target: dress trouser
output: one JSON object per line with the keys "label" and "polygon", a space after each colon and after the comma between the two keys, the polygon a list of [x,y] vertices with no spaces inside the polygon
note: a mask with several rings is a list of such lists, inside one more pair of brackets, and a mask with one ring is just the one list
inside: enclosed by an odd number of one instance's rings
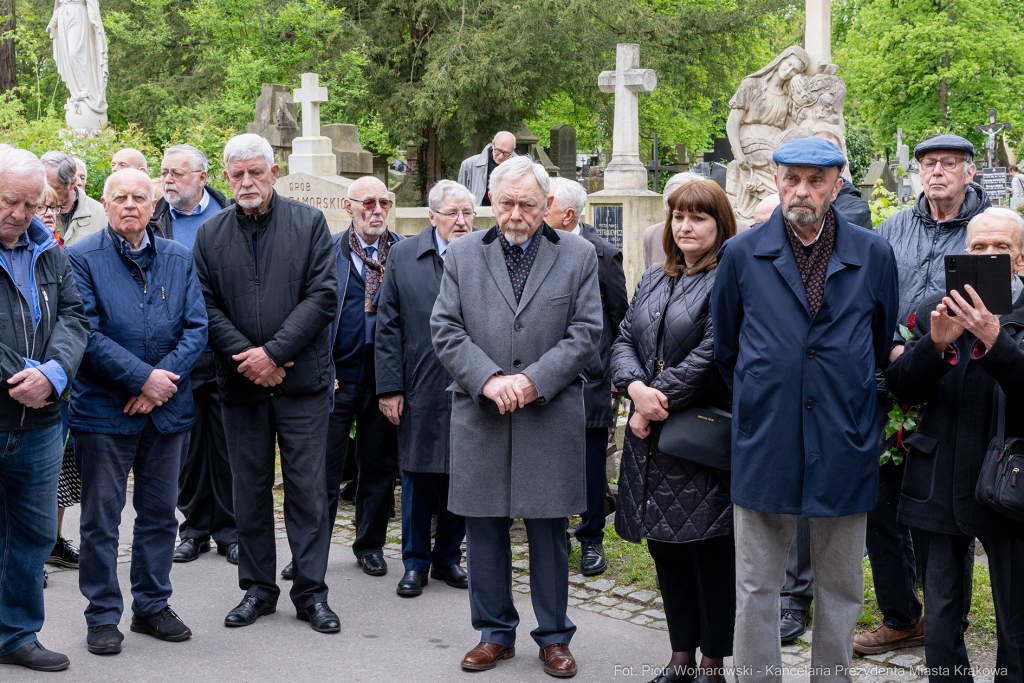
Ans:
{"label": "dress trouser", "polygon": [[233,504],[231,468],[228,457],[222,410],[222,402],[218,388],[214,354],[207,349],[201,356],[190,376],[195,412],[195,423],[183,450],[177,507],[185,518],[178,529],[182,539],[190,538],[202,542],[213,539],[221,549],[237,541]]}
{"label": "dress trouser", "polygon": [[43,566],[57,540],[57,491],[62,459],[62,426],[58,423],[50,427],[31,430],[0,432],[0,655],[6,655],[37,639],[36,634],[44,624]]}
{"label": "dress trouser", "polygon": [[364,379],[362,383],[339,382],[334,395],[334,407],[329,420],[327,462],[327,515],[332,529],[336,515],[341,482],[348,454],[349,436],[353,418],[356,422],[355,453],[358,469],[356,492],[354,501],[356,533],[352,548],[357,557],[373,552],[381,552],[386,541],[387,527],[394,504],[395,477],[397,470],[397,433],[395,427],[381,413],[377,396],[372,345],[368,345],[364,362]]}
{"label": "dress trouser", "polygon": [[586,448],[585,452],[586,508],[580,524],[575,531],[575,537],[580,542],[602,543],[604,538],[605,514],[605,501],[607,482],[607,471],[608,427],[587,428],[585,439]]}
{"label": "dress trouser", "polygon": [[724,658],[733,654],[733,638],[736,603],[735,596],[735,551],[733,535],[727,535],[683,543],[670,543],[648,539],[647,548],[654,560],[664,603],[672,650],[676,652],[686,652],[700,648],[702,655],[711,658]]}
{"label": "dress trouser", "polygon": [[[422,473],[402,470],[402,544],[404,568],[408,571],[427,571],[431,566],[442,567],[461,563],[461,542],[465,535],[465,518],[448,511],[448,491],[450,475],[442,473]],[[430,529],[434,500],[438,501],[438,516],[433,551],[431,546]]]}
{"label": "dress trouser", "polygon": [[800,517],[797,521],[796,531],[789,553],[786,570],[786,579],[781,595],[781,608],[805,611],[810,610],[812,604],[814,583],[813,574],[811,570],[810,547],[810,530],[807,518]]}
{"label": "dress trouser", "polygon": [[[964,638],[965,626],[963,615],[970,608],[965,603],[964,585],[973,569],[973,564],[965,562],[965,556],[973,554],[970,536],[950,535],[917,530],[918,552],[925,561],[925,650],[930,682],[973,682]],[[988,556],[992,593],[996,619],[997,647],[995,683],[1019,683],[1023,680],[1024,636],[1024,539],[980,538]]]}
{"label": "dress trouser", "polygon": [[325,453],[327,433],[328,396],[325,390],[299,395],[276,395],[250,403],[224,403],[223,410],[232,476],[239,549],[239,587],[247,593],[276,605],[280,592],[276,579],[276,547],[272,491],[275,478],[275,445],[279,446],[284,488],[284,519],[295,572],[290,598],[298,610],[328,599],[325,578],[328,556],[321,534],[330,534],[325,524]]}
{"label": "dress trouser", "polygon": [[[519,618],[512,596],[512,559],[510,535],[511,519],[499,517],[466,517],[467,563],[472,626],[481,633],[481,641],[508,647],[514,646]],[[532,603],[539,626],[530,634],[541,648],[558,643],[568,644],[577,629],[567,616],[568,596],[568,553],[565,540],[566,522],[565,517],[552,519],[524,519],[528,537]]]}
{"label": "dress trouser", "polygon": [[127,482],[130,470],[134,479],[133,505],[136,515],[133,531],[130,576],[133,599],[132,612],[141,616],[153,615],[165,608],[172,593],[170,578],[177,527],[175,508],[181,451],[188,436],[187,432],[161,434],[149,416],[142,431],[133,435],[107,435],[74,430],[76,459],[82,478],[80,567],[79,580],[81,592],[90,601],[84,613],[88,627],[119,623],[124,607],[117,576],[119,527],[126,500]]}
{"label": "dress trouser", "polygon": [[[771,514],[752,510],[734,505],[734,525],[736,556],[736,618],[734,640],[734,659],[740,683],[782,682],[782,667],[779,629],[780,597],[779,590],[784,581],[786,564],[798,519],[797,515]],[[866,514],[829,518],[809,518],[812,572],[815,578],[814,595],[814,638],[812,643],[811,682],[852,682],[850,670],[853,637],[863,600],[863,554]]]}

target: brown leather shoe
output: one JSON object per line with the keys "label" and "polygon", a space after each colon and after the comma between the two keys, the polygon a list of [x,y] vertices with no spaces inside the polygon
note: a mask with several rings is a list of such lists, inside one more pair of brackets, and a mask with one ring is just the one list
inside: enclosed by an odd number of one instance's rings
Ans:
{"label": "brown leather shoe", "polygon": [[539,653],[539,657],[544,663],[544,672],[552,676],[559,677],[571,677],[576,675],[577,671],[577,666],[574,658],[566,644],[557,643],[540,649]]}
{"label": "brown leather shoe", "polygon": [[498,660],[511,658],[515,656],[515,647],[504,647],[495,643],[481,642],[464,656],[461,664],[462,668],[468,670],[489,670],[495,668]]}
{"label": "brown leather shoe", "polygon": [[896,649],[919,646],[924,643],[924,626],[922,617],[914,628],[906,630],[891,630],[883,624],[871,631],[855,635],[853,649],[859,654],[880,654],[889,652]]}

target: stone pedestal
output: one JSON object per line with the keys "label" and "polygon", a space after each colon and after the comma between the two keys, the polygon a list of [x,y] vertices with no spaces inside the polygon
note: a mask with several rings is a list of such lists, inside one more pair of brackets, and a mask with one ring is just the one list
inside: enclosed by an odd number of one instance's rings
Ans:
{"label": "stone pedestal", "polygon": [[630,297],[644,271],[642,236],[647,227],[666,219],[662,195],[645,190],[617,190],[608,188],[606,178],[606,189],[589,195],[583,219],[596,227],[600,235],[622,250],[627,292]]}
{"label": "stone pedestal", "polygon": [[336,174],[354,178],[371,175],[373,171],[373,155],[360,146],[358,125],[335,123],[321,126],[321,134],[331,139],[333,153],[337,159]]}
{"label": "stone pedestal", "polygon": [[331,138],[322,136],[314,137],[296,137],[292,142],[292,153],[288,158],[289,176],[299,173],[314,175],[332,176],[336,173],[337,160],[333,152]]}
{"label": "stone pedestal", "polygon": [[71,127],[77,130],[87,133],[93,133],[105,127],[108,121],[105,114],[98,113],[82,105],[81,113],[77,113],[72,109],[67,109],[65,117],[66,123]]}
{"label": "stone pedestal", "polygon": [[[324,214],[332,233],[338,233],[348,228],[352,220],[344,208],[343,202],[354,179],[350,179],[335,175],[315,175],[304,172],[294,172],[283,178],[279,178],[274,189],[281,195],[307,204],[321,210]],[[396,212],[394,208],[389,212],[388,225],[390,229],[394,229]],[[330,169],[333,173],[334,161],[332,156]],[[394,201],[394,195],[389,192],[389,197]],[[293,164],[296,155],[292,154]],[[296,138],[296,143],[302,138]]]}

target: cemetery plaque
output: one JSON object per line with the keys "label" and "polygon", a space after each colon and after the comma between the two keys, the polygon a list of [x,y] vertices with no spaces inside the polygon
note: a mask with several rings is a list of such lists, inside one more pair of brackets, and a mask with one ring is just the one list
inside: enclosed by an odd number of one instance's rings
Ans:
{"label": "cemetery plaque", "polygon": [[576,181],[576,132],[573,126],[566,124],[559,124],[552,127],[550,131],[550,148],[552,161],[558,166],[558,176]]}
{"label": "cemetery plaque", "polygon": [[623,241],[623,207],[619,205],[594,205],[593,210],[595,227],[599,235],[605,239],[618,249],[622,249]]}
{"label": "cemetery plaque", "polygon": [[1005,167],[998,167],[994,168],[984,168],[982,171],[982,185],[987,194],[990,199],[1004,199],[1007,195],[1007,172]]}

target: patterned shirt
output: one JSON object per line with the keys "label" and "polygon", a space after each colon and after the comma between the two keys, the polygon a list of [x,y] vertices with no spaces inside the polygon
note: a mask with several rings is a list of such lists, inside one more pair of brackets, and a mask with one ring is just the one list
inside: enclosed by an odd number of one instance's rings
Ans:
{"label": "patterned shirt", "polygon": [[517,303],[518,303],[524,290],[527,279],[538,251],[540,242],[539,235],[535,234],[528,242],[525,248],[510,244],[499,228],[499,239]]}
{"label": "patterned shirt", "polygon": [[803,245],[789,221],[785,221],[787,237],[792,250],[804,285],[811,317],[815,316],[823,301],[825,282],[828,264],[835,245],[836,233],[836,222],[833,210],[830,207],[826,214],[822,228],[817,238],[809,245]]}

